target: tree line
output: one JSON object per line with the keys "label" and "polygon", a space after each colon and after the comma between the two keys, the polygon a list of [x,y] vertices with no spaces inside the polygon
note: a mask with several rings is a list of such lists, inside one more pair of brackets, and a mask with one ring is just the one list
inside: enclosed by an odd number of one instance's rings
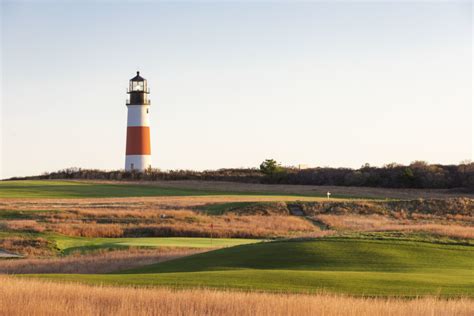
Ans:
{"label": "tree line", "polygon": [[162,171],[158,169],[149,169],[142,173],[138,172],[121,170],[109,171],[74,168],[69,168],[32,177],[26,177],[20,179],[88,179],[111,180],[144,180],[148,181],[167,180],[192,180],[225,181],[274,184],[329,185],[336,186],[352,186],[398,188],[433,188],[440,189],[463,188],[474,192],[474,162],[463,162],[457,165],[449,165],[431,164],[421,161],[417,161],[407,165],[393,163],[378,167],[371,166],[367,164],[358,169],[321,167],[302,169],[282,166],[272,159],[267,159],[257,168],[247,168],[225,169],[198,171],[188,170],[178,170]]}
{"label": "tree line", "polygon": [[279,165],[273,160],[265,160],[260,167],[265,176],[262,180],[267,183],[305,184],[318,185],[353,186],[397,188],[467,188],[474,189],[474,163],[470,162],[464,162],[457,165],[451,165],[429,164],[423,161],[418,161],[414,162],[409,165],[404,165],[393,163],[385,165],[382,167],[374,167],[367,164],[358,169],[321,167],[306,169],[286,168]]}

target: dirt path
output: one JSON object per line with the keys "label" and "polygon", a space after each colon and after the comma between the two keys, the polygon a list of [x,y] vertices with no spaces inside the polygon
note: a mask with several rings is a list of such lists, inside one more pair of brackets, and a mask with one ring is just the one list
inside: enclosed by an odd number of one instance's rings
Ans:
{"label": "dirt path", "polygon": [[319,228],[321,230],[325,231],[330,230],[328,226],[322,222],[310,216],[308,216],[300,206],[296,204],[288,204],[287,206],[289,211],[291,215],[303,217],[315,226]]}

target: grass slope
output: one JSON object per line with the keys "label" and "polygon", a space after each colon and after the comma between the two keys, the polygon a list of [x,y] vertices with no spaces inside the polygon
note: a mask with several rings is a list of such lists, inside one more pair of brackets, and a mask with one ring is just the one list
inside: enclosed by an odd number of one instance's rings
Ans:
{"label": "grass slope", "polygon": [[328,239],[308,241],[286,241],[257,244],[220,250],[185,258],[171,262],[157,264],[133,271],[133,273],[180,272],[210,271],[235,269],[296,270],[354,271],[424,272],[428,270],[449,269],[470,269],[474,267],[474,247],[469,247],[402,241],[387,241],[328,238]]}
{"label": "grass slope", "polygon": [[218,250],[123,272],[119,274],[99,275],[43,275],[38,277],[94,283],[122,285],[145,285],[181,287],[203,287],[292,292],[303,292],[326,291],[356,295],[391,296],[439,295],[444,296],[474,296],[474,248],[467,246],[441,245],[417,242],[397,241],[379,241],[344,239],[329,239],[327,240],[274,242],[253,244]]}

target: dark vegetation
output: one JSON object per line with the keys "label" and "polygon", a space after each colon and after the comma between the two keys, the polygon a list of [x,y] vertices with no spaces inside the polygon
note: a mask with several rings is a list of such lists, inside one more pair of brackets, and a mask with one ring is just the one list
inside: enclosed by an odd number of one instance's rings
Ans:
{"label": "dark vegetation", "polygon": [[358,169],[321,167],[306,169],[300,169],[292,167],[283,167],[274,160],[268,159],[261,164],[259,169],[254,168],[242,169],[226,169],[199,171],[183,170],[162,171],[157,169],[150,169],[143,173],[119,170],[113,171],[89,170],[77,168],[70,168],[37,176],[12,179],[86,179],[109,180],[144,180],[148,181],[169,180],[197,180],[243,182],[250,183],[283,184],[318,185],[368,187],[399,188],[450,189],[456,188],[468,192],[474,192],[474,162],[464,162],[457,165],[449,165],[431,164],[421,161],[414,162],[409,165],[389,164],[382,167],[374,167],[367,164]]}

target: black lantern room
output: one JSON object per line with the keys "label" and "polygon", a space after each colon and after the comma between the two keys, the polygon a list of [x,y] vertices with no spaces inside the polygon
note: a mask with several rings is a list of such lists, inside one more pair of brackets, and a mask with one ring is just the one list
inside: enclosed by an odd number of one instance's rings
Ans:
{"label": "black lantern room", "polygon": [[140,76],[140,72],[137,70],[137,75],[130,80],[128,92],[127,92],[130,96],[129,100],[127,101],[127,105],[149,105],[150,101],[148,98],[149,90],[147,86],[147,80]]}

